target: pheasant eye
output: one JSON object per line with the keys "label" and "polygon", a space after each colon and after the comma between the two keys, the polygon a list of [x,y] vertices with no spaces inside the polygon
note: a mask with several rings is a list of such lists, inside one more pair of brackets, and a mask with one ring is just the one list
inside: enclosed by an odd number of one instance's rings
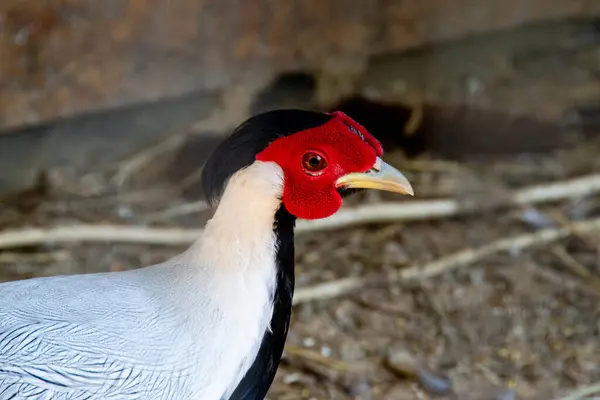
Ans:
{"label": "pheasant eye", "polygon": [[327,165],[324,157],[319,154],[312,152],[306,152],[303,156],[302,162],[304,169],[308,172],[312,174],[317,173],[323,170]]}

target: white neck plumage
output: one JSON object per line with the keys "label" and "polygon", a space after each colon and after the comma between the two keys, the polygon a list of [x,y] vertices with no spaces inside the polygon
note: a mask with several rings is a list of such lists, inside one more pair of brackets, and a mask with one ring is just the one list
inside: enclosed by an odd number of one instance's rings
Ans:
{"label": "white neck plumage", "polygon": [[225,396],[229,395],[253,363],[273,315],[273,303],[277,282],[277,238],[274,228],[275,214],[280,206],[283,183],[283,173],[280,167],[273,163],[256,162],[231,177],[213,217],[206,225],[202,235],[183,257],[188,273],[182,277],[196,283],[188,284],[191,293],[185,294],[191,305],[202,312],[198,315],[199,321],[214,320],[212,344],[204,343],[215,353],[210,356],[221,361],[219,368],[227,365],[232,368],[227,372],[221,371],[223,380],[218,386],[227,385]]}
{"label": "white neck plumage", "polygon": [[206,225],[202,236],[199,240],[198,250],[201,254],[202,260],[216,266],[224,272],[231,268],[235,269],[231,273],[243,273],[250,268],[258,267],[265,264],[267,258],[274,257],[276,246],[273,230],[274,215],[280,206],[283,187],[283,172],[277,164],[257,161],[248,167],[238,172],[231,177],[221,198],[217,209],[213,217]]}

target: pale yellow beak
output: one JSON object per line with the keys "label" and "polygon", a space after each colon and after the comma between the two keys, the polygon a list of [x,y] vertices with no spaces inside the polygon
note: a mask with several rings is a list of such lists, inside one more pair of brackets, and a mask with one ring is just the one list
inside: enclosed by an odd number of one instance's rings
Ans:
{"label": "pale yellow beak", "polygon": [[404,194],[414,195],[412,187],[407,178],[399,171],[382,160],[379,156],[371,169],[365,172],[359,173],[351,173],[343,176],[336,181],[336,186],[352,189],[373,189],[387,191]]}

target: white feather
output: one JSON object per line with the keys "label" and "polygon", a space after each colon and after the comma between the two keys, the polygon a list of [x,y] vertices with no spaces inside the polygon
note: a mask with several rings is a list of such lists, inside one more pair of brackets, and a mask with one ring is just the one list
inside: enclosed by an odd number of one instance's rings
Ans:
{"label": "white feather", "polygon": [[88,399],[217,400],[229,396],[253,362],[272,314],[276,272],[275,258],[276,240],[273,231],[274,214],[279,206],[283,182],[282,170],[275,164],[257,162],[232,176],[222,197],[218,210],[206,226],[202,237],[183,254],[162,264],[126,272],[41,278],[0,284],[0,399]]}

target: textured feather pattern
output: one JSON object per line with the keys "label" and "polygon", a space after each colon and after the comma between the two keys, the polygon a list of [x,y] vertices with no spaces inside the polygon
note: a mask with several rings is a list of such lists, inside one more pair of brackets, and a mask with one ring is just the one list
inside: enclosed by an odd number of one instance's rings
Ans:
{"label": "textured feather pattern", "polygon": [[275,256],[277,244],[272,221],[280,204],[283,176],[276,164],[257,162],[232,177],[214,217],[206,226],[202,237],[183,254],[163,264],[125,272],[40,278],[0,284],[0,399],[72,400],[89,399],[215,400],[228,398],[252,364],[272,315],[276,273]]}

